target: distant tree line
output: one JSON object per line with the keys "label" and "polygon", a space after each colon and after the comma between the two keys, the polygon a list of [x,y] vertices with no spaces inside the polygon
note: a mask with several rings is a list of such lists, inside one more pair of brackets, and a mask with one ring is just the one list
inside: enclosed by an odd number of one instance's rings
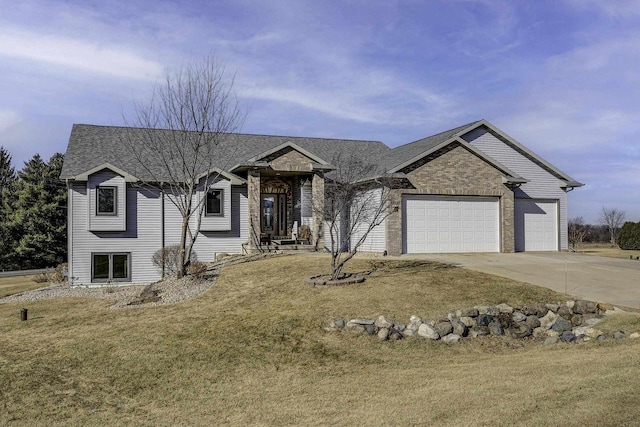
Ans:
{"label": "distant tree line", "polygon": [[[624,249],[628,248],[623,247],[622,240],[628,239],[630,226],[625,223],[626,212],[622,210],[603,206],[598,219],[598,225],[586,224],[583,217],[573,217],[568,220],[568,237],[570,248],[575,249],[576,245],[582,243],[609,243],[613,246],[619,245]],[[625,232],[621,231],[627,228]]]}
{"label": "distant tree line", "polygon": [[64,158],[63,154],[56,153],[46,162],[37,154],[25,164],[21,171],[17,172],[12,164],[12,157],[4,147],[0,147],[0,271],[53,267],[67,260],[67,198],[66,183],[59,178]]}

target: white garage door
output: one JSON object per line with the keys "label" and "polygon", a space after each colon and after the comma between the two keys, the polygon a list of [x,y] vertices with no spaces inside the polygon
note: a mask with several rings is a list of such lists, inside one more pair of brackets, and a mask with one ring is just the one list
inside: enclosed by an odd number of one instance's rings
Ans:
{"label": "white garage door", "polygon": [[515,251],[554,251],[558,250],[558,228],[557,201],[528,199],[515,199]]}
{"label": "white garage door", "polygon": [[499,239],[499,205],[498,198],[465,197],[406,196],[403,200],[404,253],[449,253],[472,252],[498,252],[500,248]]}

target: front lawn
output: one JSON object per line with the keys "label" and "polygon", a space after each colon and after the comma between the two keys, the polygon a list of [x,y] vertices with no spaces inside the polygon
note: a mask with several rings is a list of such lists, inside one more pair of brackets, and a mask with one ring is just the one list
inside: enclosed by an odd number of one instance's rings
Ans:
{"label": "front lawn", "polygon": [[46,286],[46,284],[38,283],[34,282],[33,279],[34,276],[15,276],[11,277],[0,277],[0,298],[22,292],[39,288]]}
{"label": "front lawn", "polygon": [[[282,256],[224,268],[215,287],[196,299],[169,306],[111,310],[105,300],[72,298],[26,303],[0,304],[0,424],[13,425],[538,425],[620,425],[640,419],[637,378],[640,374],[640,339],[543,346],[539,341],[515,341],[507,337],[479,338],[452,345],[410,339],[382,343],[375,338],[322,330],[331,318],[381,315],[406,323],[411,314],[434,320],[456,308],[505,302],[514,305],[567,299],[547,289],[436,263],[378,259],[355,259],[350,270],[368,270],[372,262],[385,263],[364,283],[347,287],[313,288],[303,283],[303,278],[327,271],[328,256]],[[625,327],[630,333],[640,329],[639,317],[626,315],[598,328]],[[21,323],[17,314],[23,305],[29,309],[30,320]]]}

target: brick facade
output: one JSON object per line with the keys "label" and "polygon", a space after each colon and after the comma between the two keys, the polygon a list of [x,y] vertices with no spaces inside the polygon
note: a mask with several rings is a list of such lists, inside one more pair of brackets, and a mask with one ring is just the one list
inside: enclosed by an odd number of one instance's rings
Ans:
{"label": "brick facade", "polygon": [[459,144],[454,143],[406,167],[402,170],[406,175],[414,188],[393,189],[391,196],[391,206],[399,208],[389,216],[386,222],[387,250],[390,255],[400,255],[403,251],[403,240],[402,219],[403,215],[402,196],[412,194],[438,195],[475,196],[494,196],[500,198],[500,236],[502,252],[514,252],[514,195],[512,190],[503,183],[503,173],[476,155]]}

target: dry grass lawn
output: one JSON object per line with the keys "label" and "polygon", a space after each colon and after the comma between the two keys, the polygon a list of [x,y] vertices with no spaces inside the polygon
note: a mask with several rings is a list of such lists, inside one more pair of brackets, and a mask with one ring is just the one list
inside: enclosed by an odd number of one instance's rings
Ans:
{"label": "dry grass lawn", "polygon": [[601,244],[583,243],[578,245],[578,252],[589,255],[594,255],[615,258],[629,259],[631,256],[635,261],[640,255],[640,251],[628,250],[623,250],[618,247],[614,247],[609,244]]}
{"label": "dry grass lawn", "polygon": [[34,289],[40,288],[46,286],[46,284],[39,283],[33,282],[33,276],[16,276],[12,277],[4,277],[0,278],[0,298],[10,295]]}
{"label": "dry grass lawn", "polygon": [[[325,271],[329,261],[325,256],[287,256],[224,268],[216,286],[201,297],[172,306],[109,311],[104,300],[60,299],[28,304],[30,321],[20,323],[18,313],[23,304],[0,304],[0,425],[492,425],[580,426],[589,425],[634,425],[640,418],[640,340],[594,342],[546,347],[539,342],[494,338],[468,340],[456,345],[412,340],[381,342],[369,337],[324,332],[322,328],[333,317],[385,315],[406,322],[413,313],[433,320],[453,309],[472,305],[562,300],[562,296],[546,289],[457,268],[424,262],[389,261],[362,284],[339,288],[313,288],[303,284],[303,278]],[[640,330],[639,317],[630,315],[610,320],[601,329],[624,328],[630,331]],[[373,260],[355,259],[352,270],[367,270]]]}

